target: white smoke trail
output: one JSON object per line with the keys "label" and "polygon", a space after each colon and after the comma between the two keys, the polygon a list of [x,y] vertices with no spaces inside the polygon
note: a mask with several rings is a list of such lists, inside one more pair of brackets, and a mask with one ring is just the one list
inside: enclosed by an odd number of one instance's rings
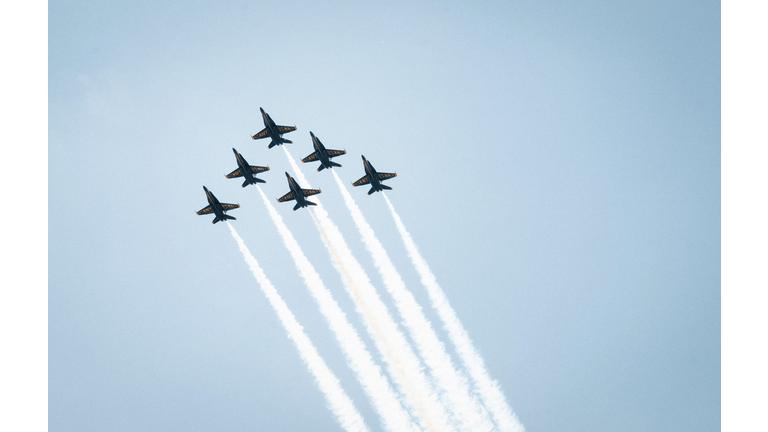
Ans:
{"label": "white smoke trail", "polygon": [[417,430],[408,413],[403,407],[394,391],[367,349],[356,331],[346,318],[346,316],[323,283],[319,275],[308,260],[295,239],[261,188],[256,186],[268,211],[312,296],[318,304],[321,312],[326,318],[342,349],[350,366],[355,373],[363,388],[369,396],[374,407],[382,419],[385,429],[395,432]]}
{"label": "white smoke trail", "polygon": [[[369,334],[374,341],[401,393],[405,395],[407,405],[420,421],[420,425],[426,430],[439,432],[455,430],[434,389],[424,373],[421,363],[400,331],[376,291],[362,267],[352,254],[338,228],[330,219],[329,215],[321,205],[312,208],[316,224],[326,247],[332,257],[334,266],[340,273],[346,289],[352,298]],[[310,187],[290,153],[284,148],[286,155],[300,183]]]}
{"label": "white smoke trail", "polygon": [[408,290],[385,250],[342,181],[334,170],[333,175],[367,249],[373,257],[374,263],[381,275],[388,291],[392,297],[399,312],[435,382],[442,391],[444,403],[451,408],[452,413],[465,431],[493,431],[494,426],[485,409],[471,392],[466,378],[454,366],[443,344],[439,339],[410,291]]}
{"label": "white smoke trail", "polygon": [[368,431],[362,417],[342,388],[339,381],[320,356],[296,319],[276,290],[231,224],[226,222],[243,255],[245,260],[268,300],[280,319],[290,338],[295,344],[302,358],[317,382],[329,405],[331,410],[344,430],[349,431]]}
{"label": "white smoke trail", "polygon": [[510,407],[498,383],[490,377],[482,358],[474,347],[470,338],[447,299],[426,262],[420,254],[411,236],[386,195],[383,196],[391,212],[408,253],[426,288],[431,301],[439,316],[463,363],[474,383],[478,394],[499,428],[505,432],[523,432],[524,428]]}

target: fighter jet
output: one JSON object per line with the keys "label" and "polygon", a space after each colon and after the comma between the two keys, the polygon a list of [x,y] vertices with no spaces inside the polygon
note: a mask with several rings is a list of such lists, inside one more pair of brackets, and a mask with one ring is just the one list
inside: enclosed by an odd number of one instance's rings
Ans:
{"label": "fighter jet", "polygon": [[398,176],[396,173],[378,173],[370,162],[369,163],[363,155],[362,158],[366,174],[366,175],[353,183],[353,186],[359,186],[371,183],[372,188],[368,192],[368,196],[375,192],[385,190],[383,189],[391,190],[392,188],[381,183],[383,180]]}
{"label": "fighter jet", "polygon": [[266,181],[255,177],[255,174],[269,170],[269,167],[255,166],[250,166],[241,154],[236,151],[233,147],[233,151],[236,157],[238,168],[225,176],[230,179],[244,176],[245,180],[242,186],[243,188],[251,184],[262,183],[266,183]]}
{"label": "fighter jet", "polygon": [[346,154],[346,150],[327,150],[316,136],[310,131],[315,151],[311,154],[301,160],[305,163],[319,160],[321,164],[317,170],[319,172],[326,168],[330,169],[334,166],[341,167],[340,164],[330,161],[331,158],[345,154]]}
{"label": "fighter jet", "polygon": [[255,135],[251,136],[253,140],[255,140],[270,137],[272,140],[268,147],[269,148],[286,143],[292,143],[292,141],[282,138],[282,134],[288,133],[296,130],[296,126],[278,126],[264,110],[260,107],[261,112],[265,128]]}
{"label": "fighter jet", "polygon": [[237,218],[225,214],[226,211],[241,207],[237,204],[220,203],[216,197],[204,186],[203,186],[209,205],[199,211],[195,212],[199,215],[209,214],[213,212],[216,216],[212,222],[214,224],[220,221],[223,221],[228,219],[235,220]]}
{"label": "fighter jet", "polygon": [[309,205],[316,206],[316,204],[307,200],[306,197],[321,193],[321,189],[301,189],[297,182],[286,172],[286,176],[289,184],[290,191],[282,197],[277,199],[278,202],[283,202],[296,199],[297,203],[293,209],[294,211],[300,208],[306,207]]}

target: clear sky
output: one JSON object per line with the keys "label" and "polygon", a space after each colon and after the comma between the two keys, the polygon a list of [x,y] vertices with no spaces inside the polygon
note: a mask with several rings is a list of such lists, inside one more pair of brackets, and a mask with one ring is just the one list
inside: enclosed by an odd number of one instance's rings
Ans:
{"label": "clear sky", "polygon": [[[337,173],[349,183],[363,176],[361,153],[381,171],[398,171],[388,194],[511,405],[529,431],[708,431],[720,429],[720,6],[718,2],[380,2],[53,2],[49,4],[49,418],[50,431],[338,430],[324,400],[249,271],[226,227],[193,213],[205,206],[204,184],[223,202],[240,202],[233,224],[372,428],[381,426],[280,240],[257,192],[223,176],[236,168],[233,146],[253,165],[270,165],[263,190],[273,199],[289,191],[282,173],[290,169],[282,151],[248,137],[263,128],[258,109],[263,106],[279,124],[296,125],[288,148],[296,159],[311,154],[310,130],[329,148],[347,149]],[[352,194],[435,327],[441,327],[403,247],[382,197],[355,187]],[[361,334],[363,329],[307,211],[275,203],[309,258]],[[302,169],[377,287],[383,286],[329,172],[315,173],[315,162]]]}

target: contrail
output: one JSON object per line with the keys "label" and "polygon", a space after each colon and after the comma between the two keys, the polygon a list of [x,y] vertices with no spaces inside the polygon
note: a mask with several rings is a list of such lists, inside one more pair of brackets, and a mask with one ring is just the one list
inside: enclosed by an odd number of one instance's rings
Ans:
{"label": "contrail", "polygon": [[[374,341],[399,389],[406,397],[406,402],[409,408],[418,418],[422,427],[429,431],[443,432],[455,429],[429,380],[427,379],[420,361],[416,356],[380,298],[362,267],[352,254],[338,228],[332,221],[323,207],[319,205],[311,209],[324,242],[333,260],[334,266],[341,274],[345,287],[355,303],[358,313],[362,315],[366,329]],[[310,186],[287,149],[283,149],[300,183]]]}
{"label": "contrail", "polygon": [[321,312],[326,318],[340,345],[350,366],[353,370],[362,386],[371,399],[372,404],[382,419],[385,429],[393,432],[418,430],[412,421],[409,414],[403,407],[394,391],[367,349],[358,334],[323,283],[319,275],[308,260],[297,242],[261,188],[256,186],[269,213],[294,261],[294,262],[311,294],[318,304]]}
{"label": "contrail", "polygon": [[231,232],[239,247],[247,263],[265,295],[288,333],[289,338],[294,342],[302,358],[313,375],[326,399],[334,415],[344,430],[349,431],[368,431],[362,417],[342,388],[339,381],[320,356],[296,319],[276,290],[231,224],[227,222]]}
{"label": "contrail", "polygon": [[456,315],[426,262],[420,254],[411,236],[386,195],[383,196],[391,212],[408,253],[426,288],[431,301],[456,349],[461,360],[473,381],[477,391],[483,403],[491,414],[496,424],[502,431],[523,432],[524,428],[510,407],[498,383],[489,376],[482,357],[474,347],[472,341]]}
{"label": "contrail", "polygon": [[394,300],[396,306],[415,344],[437,385],[442,391],[441,395],[446,405],[450,407],[453,415],[460,423],[465,431],[491,431],[495,428],[486,411],[471,391],[466,378],[454,366],[443,344],[439,339],[410,291],[408,290],[385,250],[347,189],[335,171],[333,175],[367,249],[371,253],[375,265],[382,277],[388,291]]}

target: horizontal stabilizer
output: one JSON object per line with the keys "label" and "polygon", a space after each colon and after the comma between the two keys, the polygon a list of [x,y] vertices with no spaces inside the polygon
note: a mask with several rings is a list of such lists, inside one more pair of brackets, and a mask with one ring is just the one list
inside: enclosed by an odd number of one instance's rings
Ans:
{"label": "horizontal stabilizer", "polygon": [[325,170],[325,166],[321,164],[317,170],[319,172],[323,170],[324,168]]}
{"label": "horizontal stabilizer", "polygon": [[329,161],[329,162],[331,166],[342,167],[342,165],[332,161]]}
{"label": "horizontal stabilizer", "polygon": [[376,188],[374,187],[373,187],[368,191],[368,195],[370,195],[375,192],[376,192]]}
{"label": "horizontal stabilizer", "polygon": [[253,181],[245,180],[243,184],[242,185],[243,188],[247,186],[247,185],[261,183],[266,183],[266,181],[255,177],[254,176]]}
{"label": "horizontal stabilizer", "polygon": [[300,208],[301,208],[301,204],[299,203],[297,203],[293,208],[294,212],[295,211]]}
{"label": "horizontal stabilizer", "polygon": [[381,189],[392,190],[392,187],[382,184],[380,184]]}
{"label": "horizontal stabilizer", "polygon": [[232,216],[225,214],[224,214],[222,219],[218,217],[217,217],[211,222],[214,224],[220,221],[226,220],[228,219],[232,220],[236,220],[236,218]]}

